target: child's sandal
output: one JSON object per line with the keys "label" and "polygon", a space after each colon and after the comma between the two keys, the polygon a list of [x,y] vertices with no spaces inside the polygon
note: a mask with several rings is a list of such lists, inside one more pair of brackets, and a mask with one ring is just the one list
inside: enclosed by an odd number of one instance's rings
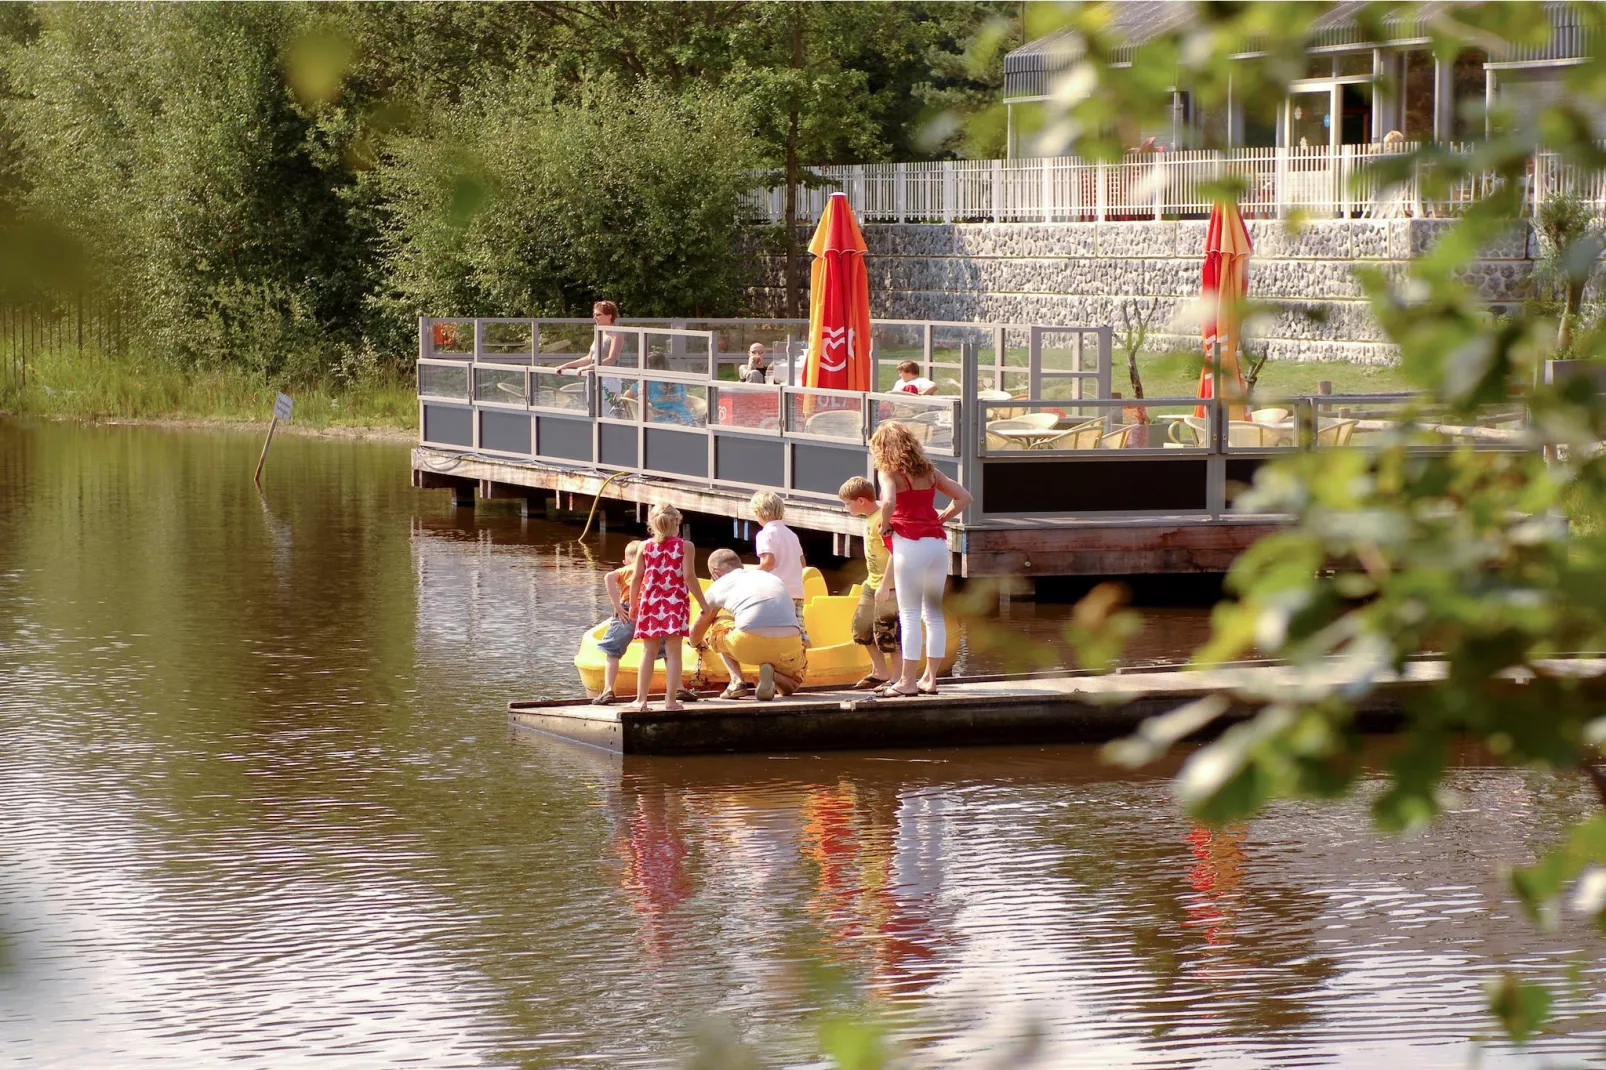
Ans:
{"label": "child's sandal", "polygon": [[598,705],[605,706],[613,704],[620,700],[613,689],[607,689],[600,693],[593,701],[593,705]]}

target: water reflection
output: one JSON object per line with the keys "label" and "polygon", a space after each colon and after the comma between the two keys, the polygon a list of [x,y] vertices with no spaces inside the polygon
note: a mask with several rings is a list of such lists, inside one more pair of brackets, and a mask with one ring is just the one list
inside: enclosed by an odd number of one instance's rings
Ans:
{"label": "water reflection", "polygon": [[[808,1064],[804,1024],[827,1001],[813,975],[823,961],[868,993],[926,1065],[964,1066],[1034,1026],[1044,1034],[1043,1066],[1466,1065],[1484,1028],[1481,981],[1512,964],[1559,983],[1582,953],[1587,1003],[1562,1009],[1567,1036],[1543,1038],[1530,1053],[1488,1047],[1487,1065],[1529,1065],[1600,1052],[1598,940],[1582,928],[1538,935],[1516,916],[1495,867],[1528,860],[1592,799],[1572,780],[1501,771],[1466,753],[1451,776],[1460,800],[1429,837],[1385,841],[1367,832],[1364,799],[1341,807],[1283,806],[1242,827],[1202,830],[1179,814],[1163,777],[1115,774],[1080,747],[630,760],[508,730],[509,697],[573,694],[572,637],[604,612],[597,572],[620,558],[622,534],[578,545],[574,529],[501,511],[465,512],[407,487],[406,452],[389,446],[280,439],[260,499],[249,485],[257,437],[0,422],[0,928],[11,929],[15,972],[0,976],[0,1064],[280,1066],[314,1050],[327,1065],[672,1066],[706,1017],[727,1018],[783,1065]],[[1049,606],[1013,609],[1056,628]]]}

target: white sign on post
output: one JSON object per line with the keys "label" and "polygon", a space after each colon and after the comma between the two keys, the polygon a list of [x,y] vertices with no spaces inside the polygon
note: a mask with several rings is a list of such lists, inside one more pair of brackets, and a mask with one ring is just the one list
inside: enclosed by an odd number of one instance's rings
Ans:
{"label": "white sign on post", "polygon": [[254,483],[260,486],[260,474],[277,425],[280,420],[288,420],[291,416],[293,405],[292,397],[278,392],[273,412],[273,416],[253,478]]}

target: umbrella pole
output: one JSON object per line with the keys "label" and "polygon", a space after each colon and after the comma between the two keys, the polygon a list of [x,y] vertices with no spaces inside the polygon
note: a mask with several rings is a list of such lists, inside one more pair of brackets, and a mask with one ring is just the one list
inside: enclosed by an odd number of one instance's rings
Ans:
{"label": "umbrella pole", "polygon": [[1227,440],[1222,401],[1223,388],[1222,375],[1221,346],[1219,334],[1212,340],[1211,367],[1212,399],[1214,410],[1212,424],[1213,452],[1224,452],[1225,444]]}

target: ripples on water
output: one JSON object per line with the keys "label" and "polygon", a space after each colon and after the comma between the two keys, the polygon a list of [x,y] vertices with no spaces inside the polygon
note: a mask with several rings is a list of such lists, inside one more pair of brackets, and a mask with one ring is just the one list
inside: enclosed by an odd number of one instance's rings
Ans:
{"label": "ripples on water", "polygon": [[[626,759],[508,732],[507,698],[571,693],[574,635],[604,612],[597,571],[618,559],[621,538],[581,548],[570,529],[483,511],[477,517],[409,489],[404,450],[384,445],[280,439],[260,499],[250,488],[253,436],[0,423],[0,927],[9,932],[0,973],[0,1063],[73,1066],[605,1066],[674,1066],[704,1021],[723,1020],[786,1063],[807,1061],[800,1040],[815,1011],[849,998],[818,979],[821,963],[885,1017],[924,1065],[965,1066],[1036,1029],[1043,1066],[1467,1066],[1489,1021],[1482,1011],[1482,981],[1510,967],[1558,981],[1580,960],[1587,1001],[1563,1008],[1571,1036],[1546,1038],[1528,1055],[1495,1043],[1481,1050],[1486,1065],[1527,1065],[1600,1053],[1598,943],[1576,927],[1542,937],[1517,916],[1493,869],[1527,860],[1591,800],[1573,781],[1492,769],[1465,755],[1450,777],[1460,799],[1429,837],[1395,842],[1367,832],[1363,806],[1280,806],[1248,826],[1211,833],[1179,816],[1163,779],[1115,774],[1078,746],[740,758]],[[1148,655],[1202,627],[1198,613],[1171,613]],[[1014,621],[1041,637],[1055,626]]]}

